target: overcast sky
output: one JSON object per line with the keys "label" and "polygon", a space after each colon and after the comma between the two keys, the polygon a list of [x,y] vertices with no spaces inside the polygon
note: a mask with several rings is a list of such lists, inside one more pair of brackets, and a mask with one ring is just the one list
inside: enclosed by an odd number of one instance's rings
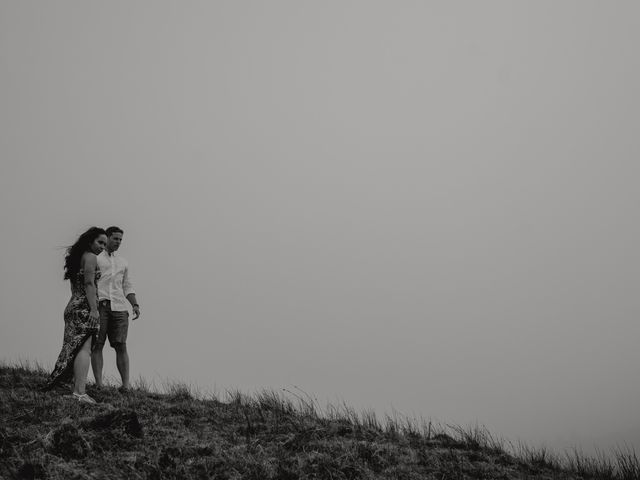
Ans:
{"label": "overcast sky", "polygon": [[[575,441],[585,446],[620,438],[640,427],[639,162],[640,146],[640,3],[629,1],[461,1],[33,2],[2,0],[0,6],[0,359],[36,359],[51,367],[61,347],[68,282],[62,281],[64,248],[89,226],[118,225],[125,230],[121,253],[129,260],[143,315],[130,329],[131,374],[153,381],[182,380],[211,390],[300,388],[324,401],[460,424],[482,423],[498,436],[561,448]],[[108,372],[115,373],[112,351],[107,354]]]}

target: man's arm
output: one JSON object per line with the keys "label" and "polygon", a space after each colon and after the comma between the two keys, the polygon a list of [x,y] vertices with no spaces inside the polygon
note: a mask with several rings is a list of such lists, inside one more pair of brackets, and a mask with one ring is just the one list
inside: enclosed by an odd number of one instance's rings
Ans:
{"label": "man's arm", "polygon": [[124,293],[127,299],[132,306],[133,311],[134,315],[133,320],[136,320],[140,315],[140,308],[136,296],[135,290],[129,273],[128,264],[125,268],[123,276],[123,287]]}
{"label": "man's arm", "polygon": [[135,293],[131,293],[126,297],[132,306],[133,312],[134,312],[134,316],[132,320],[136,320],[140,315],[140,308],[136,298],[136,294]]}

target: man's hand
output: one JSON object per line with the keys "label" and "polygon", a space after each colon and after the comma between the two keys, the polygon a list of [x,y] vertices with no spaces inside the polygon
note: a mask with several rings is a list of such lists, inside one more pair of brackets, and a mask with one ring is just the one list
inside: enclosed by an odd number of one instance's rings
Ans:
{"label": "man's hand", "polygon": [[139,305],[136,305],[132,307],[132,308],[134,315],[132,319],[132,320],[136,320],[140,315],[140,309]]}

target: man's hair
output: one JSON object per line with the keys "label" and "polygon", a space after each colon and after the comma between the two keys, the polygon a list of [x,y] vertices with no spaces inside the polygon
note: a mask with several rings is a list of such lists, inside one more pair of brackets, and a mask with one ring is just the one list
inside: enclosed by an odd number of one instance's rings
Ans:
{"label": "man's hair", "polygon": [[116,226],[111,226],[106,229],[106,234],[108,238],[112,236],[114,233],[118,233],[123,234],[124,232],[122,229]]}

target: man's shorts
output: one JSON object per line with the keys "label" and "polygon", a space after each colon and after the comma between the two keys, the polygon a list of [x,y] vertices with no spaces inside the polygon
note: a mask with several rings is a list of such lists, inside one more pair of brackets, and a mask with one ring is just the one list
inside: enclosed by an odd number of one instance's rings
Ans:
{"label": "man's shorts", "polygon": [[119,344],[126,344],[129,323],[128,319],[129,315],[128,311],[112,311],[110,307],[110,302],[106,300],[99,302],[100,327],[96,343],[96,347],[103,347],[108,337],[111,347],[115,347]]}

